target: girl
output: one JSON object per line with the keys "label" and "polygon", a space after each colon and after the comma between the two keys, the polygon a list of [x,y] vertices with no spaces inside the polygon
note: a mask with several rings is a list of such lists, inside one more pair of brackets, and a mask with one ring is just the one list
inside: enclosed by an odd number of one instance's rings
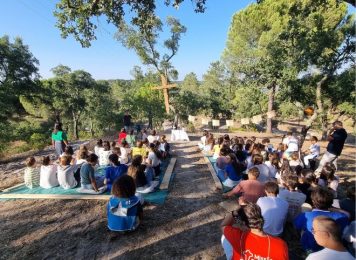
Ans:
{"label": "girl", "polygon": [[151,136],[150,134],[147,138],[149,142],[149,143],[153,143],[155,141],[159,140],[159,136],[157,135],[156,130],[153,130],[151,134]]}
{"label": "girl", "polygon": [[128,143],[130,147],[134,147],[134,146],[136,142],[136,138],[134,134],[134,130],[132,129],[126,137],[125,139],[127,143]]}
{"label": "girl", "polygon": [[132,149],[130,148],[128,142],[127,144],[126,140],[123,140],[122,143],[122,147],[120,147],[120,154],[121,152],[120,159],[120,163],[122,164],[126,164],[128,163],[130,158],[131,158]]}
{"label": "girl", "polygon": [[40,172],[38,168],[36,168],[36,161],[34,157],[32,156],[26,160],[26,166],[24,173],[24,182],[27,187],[31,189],[32,189],[39,186],[40,182]]}
{"label": "girl", "polygon": [[54,127],[54,131],[52,133],[52,144],[53,148],[55,148],[57,156],[59,157],[64,152],[64,148],[68,145],[67,136],[65,132],[63,132],[62,127],[63,126],[59,123],[56,123]]}
{"label": "girl", "polygon": [[283,143],[279,143],[277,147],[277,151],[276,151],[280,159],[282,159],[284,152],[285,151]]}
{"label": "girl", "polygon": [[142,155],[140,156],[145,157],[147,153],[145,148],[143,146],[143,142],[141,141],[137,141],[136,146],[137,147],[133,147],[132,151],[132,155],[133,157],[137,155]]}
{"label": "girl", "polygon": [[58,186],[59,185],[57,177],[57,165],[51,164],[50,163],[50,157],[48,156],[43,156],[42,159],[42,164],[40,170],[40,185],[41,187],[46,189]]}
{"label": "girl", "polygon": [[61,156],[69,156],[73,157],[74,153],[73,147],[68,145],[67,145],[64,150],[64,151]]}
{"label": "girl", "polygon": [[293,175],[293,173],[289,164],[289,161],[287,159],[283,159],[282,164],[279,170],[276,174],[275,177],[278,181],[281,186],[283,186],[283,182],[282,177],[284,176]]}
{"label": "girl", "polygon": [[111,149],[115,148],[117,144],[116,141],[112,141],[111,144]]}
{"label": "girl", "polygon": [[155,178],[156,177],[160,175],[160,166],[161,162],[160,160],[162,157],[160,152],[158,151],[153,143],[152,142],[149,146],[149,151],[148,156],[146,161],[146,165],[153,168],[155,174]]}
{"label": "girl", "polygon": [[279,165],[279,158],[277,153],[270,153],[269,152],[268,157],[269,160],[265,162],[265,166],[266,164],[269,169],[271,174],[275,179],[275,177],[280,168]]}
{"label": "girl", "polygon": [[217,144],[215,144],[212,150],[213,150],[213,159],[217,159],[219,156],[220,150],[224,142],[224,137],[222,136],[220,136],[217,141]]}
{"label": "girl", "polygon": [[101,166],[105,166],[109,165],[109,157],[112,152],[110,149],[110,143],[107,141],[105,141],[103,145],[103,149],[99,151],[99,165]]}
{"label": "girl", "polygon": [[303,167],[303,163],[302,162],[299,158],[299,156],[298,152],[293,152],[290,157],[290,159],[289,164],[292,169],[295,169],[298,165]]}
{"label": "girl", "polygon": [[205,145],[206,147],[208,136],[208,132],[209,131],[205,130],[204,129],[202,137],[200,138],[200,142],[198,143],[198,147],[202,150],[204,150]]}
{"label": "girl", "polygon": [[146,189],[148,186],[149,181],[146,178],[145,172],[146,166],[142,164],[143,160],[143,159],[141,155],[135,155],[133,159],[131,164],[128,169],[128,175],[132,177],[133,178],[136,185],[138,191]]}
{"label": "girl", "polygon": [[124,140],[126,138],[127,134],[125,128],[122,128],[118,136],[118,143],[119,145],[123,142],[121,141]]}
{"label": "girl", "polygon": [[125,175],[116,180],[113,185],[112,190],[112,196],[109,201],[107,206],[108,228],[112,231],[132,231],[136,229],[139,225],[142,220],[143,216],[142,205],[141,207],[140,199],[135,195],[136,189],[134,181],[132,177]]}
{"label": "girl", "polygon": [[88,158],[89,154],[86,151],[82,150],[84,151],[79,151],[78,154],[76,162],[76,164],[81,164],[85,163],[87,158]]}
{"label": "girl", "polygon": [[323,187],[329,187],[332,192],[335,199],[337,196],[337,190],[339,182],[339,177],[334,175],[336,170],[334,165],[330,163],[326,163],[323,168],[320,174],[320,176],[317,184]]}
{"label": "girl", "polygon": [[163,135],[162,134],[161,139],[159,150],[161,151],[163,159],[164,159],[169,155],[170,147],[169,143],[167,142],[166,137],[167,136]]}
{"label": "girl", "polygon": [[97,142],[96,146],[94,148],[94,153],[97,155],[99,155],[100,151],[103,150],[103,143],[102,139],[99,139]]}
{"label": "girl", "polygon": [[247,169],[242,164],[238,162],[236,157],[235,154],[231,153],[230,154],[226,156],[227,160],[227,164],[225,168],[225,175],[223,176],[219,176],[219,177],[222,181],[224,186],[232,188],[236,186],[240,181],[242,177],[242,172]]}
{"label": "girl", "polygon": [[89,150],[88,149],[85,145],[81,145],[79,149],[76,153],[76,157],[77,161],[81,159],[86,159],[89,154]]}
{"label": "girl", "polygon": [[107,186],[107,189],[110,191],[114,182],[119,178],[127,173],[128,168],[126,165],[122,164],[120,164],[118,155],[114,154],[112,154],[109,156],[110,166],[105,169],[105,175],[104,184],[108,185]]}
{"label": "girl", "polygon": [[146,140],[148,136],[147,131],[148,130],[144,129],[142,131],[142,139],[140,140],[145,141]]}
{"label": "girl", "polygon": [[68,156],[62,156],[60,159],[60,164],[57,168],[58,178],[58,182],[60,186],[64,189],[70,189],[75,188],[80,180],[80,175],[75,176],[75,172],[81,167],[81,164],[73,165],[74,164],[74,160],[72,157]]}

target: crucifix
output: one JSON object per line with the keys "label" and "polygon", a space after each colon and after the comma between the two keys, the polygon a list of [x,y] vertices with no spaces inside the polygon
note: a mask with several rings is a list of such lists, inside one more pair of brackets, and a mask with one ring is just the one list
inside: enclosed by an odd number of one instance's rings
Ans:
{"label": "crucifix", "polygon": [[166,112],[168,115],[169,111],[169,96],[168,89],[176,87],[176,84],[168,84],[168,81],[166,76],[162,74],[161,73],[161,78],[162,86],[153,87],[152,89],[157,90],[163,90],[164,98]]}

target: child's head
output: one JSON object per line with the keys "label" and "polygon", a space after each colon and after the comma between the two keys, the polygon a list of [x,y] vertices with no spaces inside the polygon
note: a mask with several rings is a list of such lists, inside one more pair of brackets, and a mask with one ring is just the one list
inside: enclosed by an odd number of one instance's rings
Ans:
{"label": "child's head", "polygon": [[132,128],[129,133],[129,135],[134,135],[134,130]]}
{"label": "child's head", "polygon": [[228,147],[222,147],[220,150],[219,155],[222,156],[227,156],[229,154],[229,150]]}
{"label": "child's head", "polygon": [[116,146],[116,141],[112,141],[111,144],[111,148],[117,147]]}
{"label": "child's head", "polygon": [[263,139],[262,140],[262,144],[265,145],[270,143],[270,139],[266,138],[265,138]]}
{"label": "child's head", "polygon": [[143,160],[142,156],[140,155],[135,155],[132,160],[132,164],[130,165],[136,166],[136,167],[142,164]]}
{"label": "child's head", "polygon": [[311,194],[311,198],[313,205],[316,209],[327,210],[332,206],[334,197],[333,193],[329,190],[325,188],[319,187],[317,187],[317,188],[313,190]]}
{"label": "child's head", "polygon": [[301,165],[297,165],[294,169],[294,171],[295,175],[300,176],[301,176],[301,171],[302,173],[303,167]]}
{"label": "child's head", "polygon": [[126,133],[126,132],[125,128],[121,128],[121,133]]}
{"label": "child's head", "polygon": [[248,172],[248,179],[256,180],[259,177],[260,173],[258,168],[257,167],[253,167],[249,169]]}
{"label": "child's head", "polygon": [[142,141],[138,141],[137,140],[136,145],[138,148],[142,148],[143,144],[143,142]]}
{"label": "child's head", "polygon": [[166,142],[166,136],[164,135],[161,136],[161,141],[162,143]]}
{"label": "child's head", "polygon": [[74,153],[73,147],[71,146],[66,146],[64,150],[64,153],[68,155],[73,155]]}
{"label": "child's head", "polygon": [[65,156],[61,156],[60,159],[60,165],[65,166],[70,165],[71,161],[72,161],[72,157],[69,155],[63,155]]}
{"label": "child's head", "polygon": [[120,156],[121,154],[121,152],[120,147],[115,147],[112,149],[112,153],[117,155]]}
{"label": "child's head", "polygon": [[230,141],[230,138],[228,134],[224,134],[223,139],[226,141]]}
{"label": "child's head", "polygon": [[335,167],[332,163],[326,163],[322,169],[321,173],[320,174],[320,178],[326,180],[333,180],[335,175],[336,168]]}
{"label": "child's head", "polygon": [[295,175],[288,175],[286,176],[285,176],[283,180],[285,184],[288,189],[288,190],[293,191],[297,188],[298,182],[298,177]]}
{"label": "child's head", "polygon": [[34,157],[32,156],[28,158],[27,158],[26,162],[26,166],[29,167],[34,167],[36,163],[36,161]]}
{"label": "child's head", "polygon": [[102,147],[103,146],[103,142],[102,139],[98,139],[100,140],[97,140],[97,144],[95,144],[99,147]]}
{"label": "child's head", "polygon": [[263,156],[260,154],[254,154],[252,157],[253,164],[255,165],[259,165],[263,163]]}
{"label": "child's head", "polygon": [[80,145],[79,151],[84,151],[88,152],[88,150],[87,146],[82,144],[83,145]]}
{"label": "child's head", "polygon": [[311,142],[314,144],[318,142],[318,138],[316,136],[312,136],[311,138]]}
{"label": "child's head", "polygon": [[152,133],[153,136],[157,135],[156,134],[156,130],[153,130]]}
{"label": "child's head", "polygon": [[109,151],[110,149],[110,142],[108,141],[104,141],[103,144],[104,151]]}
{"label": "child's head", "polygon": [[310,185],[318,183],[317,182],[316,175],[310,170],[309,170],[304,174],[304,178],[303,178],[306,183],[310,184]]}
{"label": "child's head", "polygon": [[279,143],[277,147],[277,150],[280,151],[284,151],[284,147],[283,143]]}
{"label": "child's head", "polygon": [[128,143],[124,138],[121,143],[122,147],[127,147],[130,145]]}
{"label": "child's head", "polygon": [[272,195],[277,196],[279,193],[279,187],[277,183],[272,181],[268,181],[270,182],[266,182],[264,186],[265,186],[265,190],[266,194],[274,194]]}
{"label": "child's head", "polygon": [[112,190],[112,194],[117,197],[122,198],[129,198],[135,195],[136,189],[135,183],[133,178],[132,177],[127,175],[123,175],[117,180],[113,183]]}
{"label": "child's head", "polygon": [[297,161],[299,159],[299,155],[298,152],[293,152],[291,155],[291,159],[295,161]]}
{"label": "child's head", "polygon": [[219,136],[218,140],[217,141],[218,145],[222,145],[224,141],[224,137],[223,136]]}
{"label": "child's head", "polygon": [[118,166],[116,165],[120,165],[119,158],[119,156],[118,155],[113,153],[113,155],[112,153],[109,157],[110,164],[111,162],[112,164]]}
{"label": "child's head", "polygon": [[42,159],[42,165],[44,166],[48,166],[50,163],[50,157],[48,156],[43,156]]}
{"label": "child's head", "polygon": [[79,151],[79,159],[87,159],[88,155],[88,152],[83,150],[81,151]]}
{"label": "child's head", "polygon": [[98,156],[95,154],[93,153],[89,155],[87,159],[87,162],[93,166],[95,166],[98,162]]}

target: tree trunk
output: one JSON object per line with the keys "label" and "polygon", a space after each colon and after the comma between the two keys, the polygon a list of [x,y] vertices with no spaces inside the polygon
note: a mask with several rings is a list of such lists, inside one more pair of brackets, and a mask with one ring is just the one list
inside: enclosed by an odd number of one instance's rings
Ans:
{"label": "tree trunk", "polygon": [[152,129],[153,129],[153,119],[152,112],[150,111],[148,111],[148,119],[149,123],[148,121],[148,127]]}
{"label": "tree trunk", "polygon": [[322,128],[323,131],[322,136],[322,140],[326,140],[327,132],[327,116],[325,113],[323,105],[322,96],[322,88],[328,78],[328,74],[325,74],[322,78],[317,84],[316,93],[316,101],[318,109],[317,108],[317,113],[321,116]]}
{"label": "tree trunk", "polygon": [[[273,111],[273,107],[275,94],[275,87],[276,89],[275,83],[272,83],[272,85],[269,92],[268,97],[268,112],[272,112]],[[267,120],[266,133],[272,133],[272,118],[268,118],[267,116]]]}
{"label": "tree trunk", "polygon": [[94,137],[93,121],[90,117],[90,131],[91,137]]}
{"label": "tree trunk", "polygon": [[75,113],[76,112],[72,112],[73,118],[73,130],[74,138],[76,141],[79,137],[78,130],[78,119]]}

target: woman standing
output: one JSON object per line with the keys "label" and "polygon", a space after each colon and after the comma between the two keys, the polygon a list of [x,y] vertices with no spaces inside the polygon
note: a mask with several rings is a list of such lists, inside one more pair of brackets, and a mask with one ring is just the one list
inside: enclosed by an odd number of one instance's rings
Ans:
{"label": "woman standing", "polygon": [[68,144],[67,137],[66,133],[62,131],[62,126],[60,123],[56,123],[54,127],[54,131],[52,133],[52,144],[53,148],[55,148],[57,156],[60,157],[62,153],[63,153],[65,148]]}

